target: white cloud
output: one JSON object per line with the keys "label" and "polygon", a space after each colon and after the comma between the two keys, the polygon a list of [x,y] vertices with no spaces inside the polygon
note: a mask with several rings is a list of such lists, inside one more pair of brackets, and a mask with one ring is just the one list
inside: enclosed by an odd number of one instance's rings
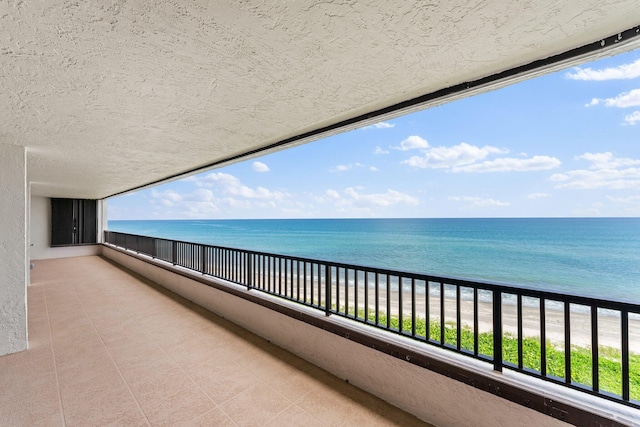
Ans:
{"label": "white cloud", "polygon": [[402,151],[406,151],[414,149],[425,149],[430,147],[428,141],[417,135],[413,135],[402,141],[399,146],[395,146],[390,148]]}
{"label": "white cloud", "polygon": [[[219,210],[214,203],[214,194],[209,190],[203,188],[199,188],[190,193],[186,192],[181,194],[171,190],[167,190],[160,192],[155,189],[151,191],[151,198],[150,203],[152,207],[160,207],[163,212],[163,216],[177,218],[200,218],[209,217]],[[189,182],[197,182],[197,179],[190,179]]]}
{"label": "white cloud", "polygon": [[157,199],[159,203],[166,207],[173,207],[177,203],[182,202],[182,195],[174,191],[169,189],[162,192],[158,191],[154,189],[150,192],[153,199]]}
{"label": "white cloud", "polygon": [[339,193],[335,190],[331,189],[329,189],[326,191],[326,195],[332,199],[339,199],[340,197]]}
{"label": "white cloud", "polygon": [[632,166],[640,165],[640,159],[620,158],[616,157],[610,152],[604,153],[586,153],[576,158],[580,160],[586,160],[590,162],[588,169],[576,170],[555,174],[550,177],[551,181],[557,183],[554,188],[563,189],[575,189],[586,190],[599,189],[603,188],[616,190],[633,189],[640,188],[640,168]]}
{"label": "white cloud", "polygon": [[530,199],[537,199],[544,198],[552,196],[551,195],[547,193],[533,193],[526,196]]}
{"label": "white cloud", "polygon": [[338,212],[351,214],[358,213],[375,216],[378,209],[390,207],[401,204],[415,206],[420,204],[420,200],[412,196],[395,190],[389,189],[383,193],[366,193],[362,187],[357,186],[355,187],[349,187],[340,192],[333,189],[326,190],[324,194],[317,196],[312,196],[314,200],[318,203],[324,204],[329,203],[335,207]]}
{"label": "white cloud", "polygon": [[594,106],[599,104],[601,100],[597,98],[592,98],[592,99],[589,103],[585,104],[585,107],[589,107]]}
{"label": "white cloud", "polygon": [[629,166],[640,165],[640,159],[618,158],[611,152],[597,153],[592,153],[588,152],[575,158],[579,160],[586,160],[592,163],[589,169],[606,169],[617,168],[623,166]]}
{"label": "white cloud", "polygon": [[566,72],[565,77],[573,80],[592,81],[618,80],[623,79],[631,79],[640,77],[640,58],[634,62],[630,64],[621,65],[616,67],[612,67],[596,70],[592,69],[591,67],[583,68],[578,67],[574,68],[573,72]]}
{"label": "white cloud", "polygon": [[628,108],[629,107],[640,106],[640,89],[634,89],[630,91],[622,93],[617,96],[613,98],[607,98],[601,99],[597,98],[593,98],[590,103],[586,104],[587,107],[598,105],[603,102],[606,107]]}
{"label": "white cloud", "polygon": [[396,125],[391,123],[385,122],[380,122],[375,124],[363,127],[364,128],[360,128],[364,130],[375,129],[381,129],[392,128]]}
{"label": "white cloud", "polygon": [[620,197],[607,196],[607,198],[611,201],[616,203],[627,204],[640,205],[640,195],[634,195],[636,196]]}
{"label": "white cloud", "polygon": [[568,172],[564,174],[554,174],[550,179],[554,182],[559,182],[554,188],[563,189],[579,189],[588,190],[602,188],[618,190],[629,189],[640,189],[640,169],[634,168],[620,171],[618,170],[576,170]]}
{"label": "white cloud", "polygon": [[635,196],[621,197],[617,197],[607,196],[607,199],[622,208],[622,213],[626,215],[633,216],[640,216],[640,195],[633,195]]}
{"label": "white cloud", "polygon": [[420,168],[450,168],[464,165],[468,165],[484,159],[491,154],[498,154],[508,152],[506,150],[502,150],[495,147],[487,146],[481,148],[466,143],[462,143],[451,147],[438,147],[427,150],[423,156],[414,156],[401,163]]}
{"label": "white cloud", "polygon": [[625,116],[624,119],[625,123],[629,125],[635,125],[637,121],[638,123],[640,120],[640,111],[634,111],[634,112],[630,114]]}
{"label": "white cloud", "polygon": [[456,196],[452,196],[448,198],[450,201],[466,203],[471,206],[476,207],[505,207],[510,206],[510,202],[504,202],[488,198],[472,197],[468,196],[460,197]]}
{"label": "white cloud", "polygon": [[414,206],[419,204],[419,200],[416,198],[406,194],[394,190],[388,189],[386,193],[369,194],[359,193],[354,187],[350,187],[344,190],[344,194],[357,206],[372,206],[387,207],[401,203]]}
{"label": "white cloud", "polygon": [[212,191],[207,189],[201,188],[199,188],[193,193],[196,198],[202,201],[210,202],[214,200],[214,195]]}
{"label": "white cloud", "polygon": [[370,166],[372,167],[369,167],[369,170],[373,172],[377,172],[380,170],[376,167],[374,166]]}
{"label": "white cloud", "polygon": [[380,147],[378,145],[374,151],[374,154],[380,155],[381,154],[389,154],[389,151],[384,150]]}
{"label": "white cloud", "polygon": [[546,156],[535,156],[529,159],[509,158],[501,158],[489,161],[456,167],[452,168],[452,172],[474,172],[478,173],[495,172],[520,172],[546,170],[559,167],[562,163],[557,158]]}
{"label": "white cloud", "polygon": [[248,199],[256,199],[280,201],[287,198],[291,195],[278,191],[272,191],[262,187],[251,188],[242,184],[240,180],[234,176],[226,173],[219,172],[209,174],[196,180],[196,185],[203,187],[213,187],[217,194],[226,195]]}
{"label": "white cloud", "polygon": [[363,167],[364,165],[360,163],[351,163],[353,164],[343,165],[338,165],[334,168],[329,170],[331,171],[329,172],[342,172],[350,170],[357,167]]}
{"label": "white cloud", "polygon": [[264,163],[258,161],[254,161],[252,165],[252,169],[257,172],[269,172],[270,170],[270,168]]}

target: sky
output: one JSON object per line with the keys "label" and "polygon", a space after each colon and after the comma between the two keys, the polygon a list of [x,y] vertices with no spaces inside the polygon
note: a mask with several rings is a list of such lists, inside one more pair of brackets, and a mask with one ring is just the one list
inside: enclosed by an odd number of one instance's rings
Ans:
{"label": "sky", "polygon": [[640,216],[640,49],[593,62],[377,124],[132,193],[108,199],[108,220],[129,219],[247,219],[270,218],[366,218],[587,217]]}

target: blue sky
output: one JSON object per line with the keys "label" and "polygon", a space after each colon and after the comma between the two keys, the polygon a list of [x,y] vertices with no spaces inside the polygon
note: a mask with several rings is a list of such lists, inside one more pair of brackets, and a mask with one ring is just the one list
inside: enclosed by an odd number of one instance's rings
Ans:
{"label": "blue sky", "polygon": [[109,219],[234,219],[257,218],[544,217],[640,216],[640,50],[604,59],[378,124],[133,193],[108,200]]}

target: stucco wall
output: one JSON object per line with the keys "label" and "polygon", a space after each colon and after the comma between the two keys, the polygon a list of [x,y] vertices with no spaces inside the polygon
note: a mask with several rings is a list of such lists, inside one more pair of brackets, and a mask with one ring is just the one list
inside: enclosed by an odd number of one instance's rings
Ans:
{"label": "stucco wall", "polygon": [[[30,260],[83,256],[98,255],[101,253],[101,245],[89,245],[58,247],[53,248],[50,246],[51,234],[51,215],[50,198],[37,196],[31,196],[30,223]],[[99,224],[101,224],[101,210],[98,206]]]}
{"label": "stucco wall", "polygon": [[27,196],[26,173],[26,150],[22,147],[0,143],[0,355],[9,354],[27,349],[27,329],[26,294],[27,272],[27,252],[26,248],[27,234]]}
{"label": "stucco wall", "polygon": [[182,276],[150,264],[105,246],[102,255],[128,268],[292,352],[343,379],[435,425],[442,426],[557,426],[566,424],[540,413],[441,375],[387,355],[331,333]]}

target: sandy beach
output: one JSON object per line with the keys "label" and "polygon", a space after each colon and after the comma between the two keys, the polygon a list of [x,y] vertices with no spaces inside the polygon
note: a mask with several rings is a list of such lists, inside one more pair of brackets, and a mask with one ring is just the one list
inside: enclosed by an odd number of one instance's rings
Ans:
{"label": "sandy beach", "polygon": [[[598,345],[621,349],[621,321],[619,313],[611,312],[598,312]],[[570,317],[570,329],[571,345],[590,348],[592,344],[591,331],[591,317],[585,307],[572,307]],[[547,305],[545,311],[546,339],[560,348],[564,347],[565,339],[563,307],[561,303],[554,302]],[[529,305],[522,306],[523,337],[541,337],[539,301],[528,299]],[[356,307],[355,294],[355,287],[351,284],[345,296],[344,284],[341,284],[339,299],[336,294],[337,290],[334,285],[332,299],[333,305],[344,309],[346,300],[350,312],[359,309],[364,309],[365,289],[361,283],[358,287],[358,302]],[[503,333],[517,336],[517,305],[504,300],[502,306]],[[480,300],[478,304],[478,324],[479,332],[490,332],[493,328],[493,312],[492,303]],[[629,348],[631,353],[640,353],[640,316],[629,316]],[[461,324],[473,328],[474,310],[473,301],[462,298],[460,306]],[[445,323],[455,326],[457,316],[455,297],[445,296]],[[431,322],[440,321],[440,296],[431,294],[429,298],[429,315]],[[400,312],[400,293],[392,287],[390,291],[390,314],[397,317]],[[424,293],[416,295],[416,318],[426,319],[426,299]],[[402,308],[403,318],[411,318],[411,293],[404,290],[402,297]],[[384,314],[387,310],[387,293],[385,285],[381,284],[379,290],[379,310]],[[375,288],[370,284],[369,289],[368,302],[370,313],[375,309]],[[317,284],[314,290],[316,303],[318,299]],[[324,292],[321,292],[320,300],[324,301]],[[298,290],[294,285],[294,297]],[[311,292],[309,286],[307,292],[308,297]],[[299,292],[302,299],[303,287]]]}
{"label": "sandy beach", "polygon": [[[598,345],[621,349],[621,322],[620,315],[605,314],[599,313],[598,318]],[[572,345],[590,348],[592,344],[591,331],[591,316],[586,312],[572,310],[570,314],[570,337]],[[564,312],[560,309],[547,306],[545,312],[546,339],[556,346],[563,347],[565,342],[564,319]],[[538,307],[522,306],[522,321],[523,337],[541,337],[540,312]],[[517,336],[517,314],[518,309],[516,305],[503,302],[502,307],[502,317],[503,333]],[[493,331],[493,307],[491,303],[478,301],[478,324],[479,332]],[[630,352],[640,353],[640,319],[629,318],[629,344]],[[462,325],[473,328],[474,320],[474,306],[472,300],[462,300],[460,306]],[[445,322],[455,324],[457,315],[455,298],[445,297]],[[440,321],[440,297],[431,295],[429,300],[431,321]],[[399,311],[397,307],[398,297],[397,293],[392,292],[392,315],[398,315]],[[416,305],[416,313],[426,313],[425,301],[417,300]],[[411,304],[409,299],[409,304],[403,303],[403,317],[410,316]],[[380,305],[382,311],[386,305],[386,297],[382,297]],[[425,319],[424,314],[416,316]]]}

